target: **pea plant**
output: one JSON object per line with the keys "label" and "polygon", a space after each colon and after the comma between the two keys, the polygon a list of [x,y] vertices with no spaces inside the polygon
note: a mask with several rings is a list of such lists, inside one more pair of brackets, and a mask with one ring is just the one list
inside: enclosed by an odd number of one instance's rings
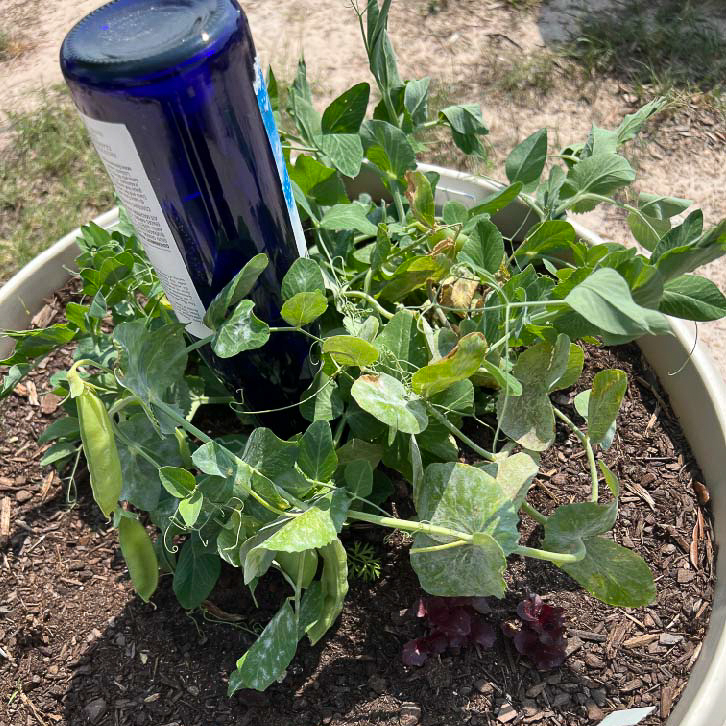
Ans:
{"label": "pea plant", "polygon": [[[504,597],[507,557],[528,557],[553,563],[597,599],[615,606],[639,607],[655,599],[654,579],[642,557],[607,536],[618,516],[619,479],[597,454],[611,446],[626,385],[625,372],[605,369],[575,401],[577,414],[552,403],[551,394],[576,385],[585,361],[581,343],[621,344],[645,334],[669,334],[668,315],[704,322],[725,316],[726,300],[713,283],[691,272],[726,251],[726,221],[704,231],[701,211],[693,211],[679,224],[673,218],[691,206],[689,200],[627,191],[636,174],[621,150],[665,103],[655,99],[612,130],[593,127],[585,142],[555,153],[544,129],[523,140],[506,158],[506,184],[474,206],[435,202],[439,174],[416,170],[429,130],[441,128],[464,155],[486,156],[486,128],[478,105],[457,105],[429,113],[429,79],[401,81],[386,26],[390,0],[357,12],[375,86],[372,118],[366,118],[372,88],[358,83],[318,113],[301,62],[283,109],[274,76],[269,76],[270,95],[282,123],[295,195],[309,236],[309,256],[296,260],[283,279],[281,320],[260,320],[249,297],[269,259],[255,254],[211,303],[204,321],[214,334],[198,342],[186,338],[127,220],[112,232],[89,224],[78,239],[81,300],[67,303],[66,321],[41,329],[5,333],[18,341],[0,390],[7,396],[36,362],[58,347],[74,342],[74,365],[51,379],[69,415],[50,425],[41,440],[53,443],[43,461],[76,470],[82,451],[88,463],[92,492],[103,514],[113,518],[134,587],[144,601],[152,597],[162,573],[168,573],[181,606],[199,609],[212,592],[224,561],[238,570],[251,593],[265,587],[267,572],[278,571],[290,593],[230,676],[229,695],[241,688],[263,689],[283,677],[302,637],[318,643],[340,614],[348,588],[347,554],[339,536],[353,522],[364,522],[411,534],[410,562],[427,594],[450,598]],[[263,346],[280,330],[305,336],[317,377],[295,406],[307,425],[285,441],[238,405],[205,362],[207,349],[224,359]],[[546,516],[527,501],[541,453],[553,445],[557,421],[575,434],[586,454],[591,480],[582,497]],[[567,214],[588,211],[599,203],[622,207],[640,249],[610,242],[589,246],[578,238]],[[384,504],[392,492],[391,475],[406,482],[417,516],[407,519],[391,516]],[[525,222],[516,234],[505,237],[492,218],[506,207],[522,209]],[[539,548],[521,544],[518,526],[522,515],[542,526]],[[352,196],[349,179],[365,172],[382,188],[381,194]],[[528,614],[517,643],[542,637],[538,616]],[[228,417],[220,419],[211,405],[227,405]]]}

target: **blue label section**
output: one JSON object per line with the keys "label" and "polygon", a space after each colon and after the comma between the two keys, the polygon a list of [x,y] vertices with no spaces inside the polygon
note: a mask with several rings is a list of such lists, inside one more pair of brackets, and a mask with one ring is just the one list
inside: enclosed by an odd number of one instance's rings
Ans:
{"label": "blue label section", "polygon": [[258,106],[276,164],[293,231],[295,236],[296,244],[300,256],[307,256],[307,245],[297,209],[291,184],[287,170],[280,138],[276,125],[263,73],[258,60],[256,58],[255,65],[256,80],[254,85]]}

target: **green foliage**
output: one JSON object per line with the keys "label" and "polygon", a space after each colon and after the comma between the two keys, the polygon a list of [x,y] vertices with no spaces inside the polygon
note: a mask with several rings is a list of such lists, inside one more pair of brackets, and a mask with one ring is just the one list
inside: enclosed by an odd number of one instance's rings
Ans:
{"label": "green foliage", "polygon": [[[38,330],[9,332],[17,342],[0,390],[6,396],[45,355],[73,340],[77,345],[72,372],[55,376],[56,394],[92,398],[92,410],[51,425],[41,439],[50,443],[43,464],[64,461],[84,447],[98,504],[116,520],[134,586],[145,600],[153,595],[160,566],[172,573],[172,587],[183,608],[196,609],[212,594],[224,561],[239,569],[248,588],[265,588],[270,568],[283,575],[287,588],[278,611],[230,676],[229,693],[241,688],[263,689],[284,676],[301,637],[317,643],[344,607],[349,572],[371,580],[381,571],[373,552],[358,544],[347,554],[339,535],[358,520],[412,533],[411,561],[423,587],[435,596],[504,596],[507,559],[512,553],[551,561],[601,601],[629,608],[649,603],[656,596],[652,576],[641,557],[607,537],[617,518],[618,480],[594,455],[612,443],[627,382],[621,370],[602,370],[574,399],[575,410],[588,424],[581,430],[550,394],[578,385],[585,355],[578,341],[626,342],[646,333],[668,333],[666,313],[700,321],[724,317],[726,300],[714,285],[690,272],[726,252],[726,221],[706,231],[699,212],[674,227],[672,218],[686,208],[688,200],[644,194],[629,211],[633,233],[649,254],[611,242],[589,247],[579,240],[566,214],[620,202],[612,196],[636,177],[620,150],[663,104],[656,100],[611,130],[593,128],[587,139],[557,155],[542,130],[526,138],[506,159],[508,183],[470,208],[455,201],[436,207],[438,175],[415,170],[429,128],[445,126],[464,153],[482,154],[486,127],[478,107],[467,105],[429,112],[428,81],[402,81],[386,28],[390,0],[360,16],[369,62],[381,101],[367,119],[368,83],[357,84],[321,113],[315,109],[303,61],[288,95],[285,145],[309,149],[290,166],[298,203],[309,224],[310,256],[296,260],[282,280],[282,325],[256,317],[250,296],[267,265],[266,255],[254,256],[211,303],[205,319],[214,334],[190,345],[127,221],[112,233],[91,225],[83,229],[78,262],[82,299],[67,304],[66,321]],[[208,343],[220,358],[262,347],[281,330],[304,338],[316,377],[300,398],[300,412],[310,424],[286,441],[262,426],[226,436],[203,429],[213,417],[195,417],[201,406],[233,402],[198,350]],[[572,429],[586,451],[592,485],[588,497],[561,506],[547,518],[526,501],[542,452],[554,443],[556,419]],[[380,513],[392,491],[391,471],[409,483],[416,515],[405,520]],[[376,175],[387,199],[349,198],[344,177],[357,174],[366,153],[366,170]],[[531,221],[517,241],[505,237],[490,216],[513,204]],[[542,550],[520,544],[518,526],[521,512],[543,524]],[[478,457],[476,464],[461,464],[463,444]],[[602,477],[611,492],[601,503],[598,489]],[[543,178],[546,158],[561,160]]]}

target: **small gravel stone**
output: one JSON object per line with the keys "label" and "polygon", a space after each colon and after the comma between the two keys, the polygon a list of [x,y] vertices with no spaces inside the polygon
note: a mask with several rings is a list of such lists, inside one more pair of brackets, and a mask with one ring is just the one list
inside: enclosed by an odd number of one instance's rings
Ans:
{"label": "small gravel stone", "polygon": [[96,698],[88,703],[85,707],[85,711],[91,724],[97,724],[107,711],[107,702],[102,698]]}
{"label": "small gravel stone", "polygon": [[19,490],[16,494],[16,501],[21,504],[28,501],[33,497],[32,493],[26,490]]}
{"label": "small gravel stone", "polygon": [[497,717],[497,720],[501,723],[508,723],[516,718],[518,714],[516,710],[508,703],[504,703],[499,710]]}
{"label": "small gravel stone", "polygon": [[669,633],[661,633],[659,640],[660,645],[670,646],[678,643],[683,640],[683,636]]}
{"label": "small gravel stone", "polygon": [[420,722],[422,715],[422,710],[419,705],[411,702],[403,703],[400,710],[399,723],[403,726],[415,726]]}
{"label": "small gravel stone", "polygon": [[587,714],[588,718],[592,721],[599,722],[604,718],[604,714],[600,707],[593,701],[588,701],[586,704]]}

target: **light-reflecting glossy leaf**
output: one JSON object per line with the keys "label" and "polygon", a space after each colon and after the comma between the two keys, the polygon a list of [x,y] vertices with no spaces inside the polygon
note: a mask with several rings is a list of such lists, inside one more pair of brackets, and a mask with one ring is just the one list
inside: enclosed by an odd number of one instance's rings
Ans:
{"label": "light-reflecting glossy leaf", "polygon": [[283,303],[281,311],[281,317],[290,325],[297,327],[310,324],[324,313],[328,306],[327,299],[324,294],[319,291],[312,292],[300,292],[296,294],[291,298]]}
{"label": "light-reflecting glossy leaf", "polygon": [[618,412],[627,388],[627,375],[621,370],[613,369],[598,372],[594,377],[588,404],[588,434],[592,444],[601,444],[607,437],[611,428],[616,421]]}
{"label": "light-reflecting glossy leaf", "polygon": [[475,228],[471,230],[458,255],[458,260],[472,267],[473,271],[483,270],[494,275],[499,269],[504,255],[504,245],[502,235],[498,228],[489,220],[481,219],[476,222]]}
{"label": "light-reflecting glossy leaf", "polygon": [[386,373],[361,375],[354,383],[351,390],[353,397],[360,407],[396,431],[404,433],[417,434],[423,431],[426,427],[428,420],[424,402],[420,399],[408,393],[401,382]]}
{"label": "light-reflecting glossy leaf", "polygon": [[497,408],[501,429],[509,437],[531,451],[542,451],[549,447],[554,440],[554,414],[547,394],[551,386],[555,385],[566,373],[570,357],[570,342],[567,336],[559,335],[555,346],[548,343],[540,343],[522,352],[511,373],[522,383],[522,394],[518,397],[508,396],[504,390],[500,392],[497,403]]}
{"label": "light-reflecting glossy leaf", "polygon": [[249,294],[255,285],[259,277],[266,268],[269,261],[266,253],[261,253],[254,256],[217,295],[210,304],[204,319],[205,324],[212,329],[216,329],[224,319],[228,308],[235,305]]}
{"label": "light-reflecting glossy leaf", "polygon": [[270,333],[268,325],[257,318],[253,312],[254,301],[245,299],[236,306],[232,314],[217,330],[211,343],[211,347],[220,358],[229,358],[242,351],[260,348],[266,344],[269,339]]}
{"label": "light-reflecting glossy leaf", "polygon": [[333,444],[330,424],[326,421],[315,421],[307,429],[299,441],[298,463],[303,472],[309,477],[319,481],[326,482],[331,478],[337,467],[338,461]]}
{"label": "light-reflecting glossy leaf", "polygon": [[482,363],[487,350],[487,343],[483,334],[475,332],[461,338],[455,348],[448,354],[436,362],[430,363],[416,372],[412,379],[412,387],[414,392],[428,398],[444,391],[456,383],[467,379],[477,371]]}
{"label": "light-reflecting glossy leaf", "polygon": [[610,268],[602,268],[595,271],[570,291],[565,300],[573,309],[591,323],[605,331],[616,335],[636,337],[645,333],[660,334],[671,332],[668,323],[662,313],[639,306],[633,301],[629,286],[620,274]]}
{"label": "light-reflecting glossy leaf", "polygon": [[263,691],[282,677],[293,658],[297,648],[298,636],[294,611],[288,600],[286,600],[255,642],[236,663],[236,669],[230,675],[227,695],[231,696],[242,687]]}
{"label": "light-reflecting glossy leaf", "polygon": [[335,335],[325,339],[322,349],[323,353],[328,353],[340,365],[347,366],[368,367],[378,360],[379,352],[371,343],[359,337],[351,335]]}

